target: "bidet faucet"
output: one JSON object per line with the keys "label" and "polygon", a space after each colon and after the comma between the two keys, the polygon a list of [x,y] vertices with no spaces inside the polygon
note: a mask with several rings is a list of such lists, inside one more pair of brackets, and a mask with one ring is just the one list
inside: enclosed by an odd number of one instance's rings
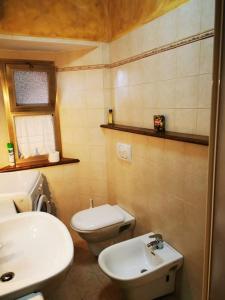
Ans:
{"label": "bidet faucet", "polygon": [[154,252],[154,250],[158,249],[162,249],[164,247],[163,243],[163,239],[161,234],[153,234],[155,235],[150,235],[149,238],[155,238],[155,240],[148,243],[147,246],[147,247],[152,249],[150,250]]}

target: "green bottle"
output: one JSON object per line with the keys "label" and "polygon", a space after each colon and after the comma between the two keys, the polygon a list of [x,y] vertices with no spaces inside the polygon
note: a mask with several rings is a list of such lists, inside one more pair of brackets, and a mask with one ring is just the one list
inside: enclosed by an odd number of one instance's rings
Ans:
{"label": "green bottle", "polygon": [[15,162],[14,149],[13,143],[7,143],[7,147],[9,158],[9,165],[11,166],[15,166]]}

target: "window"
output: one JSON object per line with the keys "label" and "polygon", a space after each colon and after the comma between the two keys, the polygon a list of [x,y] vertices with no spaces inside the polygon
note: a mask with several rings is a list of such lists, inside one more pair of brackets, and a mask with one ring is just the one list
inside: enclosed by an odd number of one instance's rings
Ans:
{"label": "window", "polygon": [[48,154],[56,150],[61,152],[61,145],[59,127],[56,105],[56,95],[55,68],[53,62],[28,62],[14,61],[2,64],[3,89],[9,128],[10,139],[14,143],[16,160],[18,162],[32,162],[46,159]]}

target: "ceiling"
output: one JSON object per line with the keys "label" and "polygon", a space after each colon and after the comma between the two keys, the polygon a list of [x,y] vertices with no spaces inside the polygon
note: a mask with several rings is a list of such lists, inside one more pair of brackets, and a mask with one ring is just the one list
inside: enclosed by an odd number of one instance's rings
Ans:
{"label": "ceiling", "polygon": [[[41,0],[37,1],[23,0],[0,0],[0,34],[9,36],[12,35],[55,38],[60,38],[107,42],[117,38],[131,30],[158,17],[179,6],[189,0],[90,0]],[[8,47],[9,42],[1,40],[1,47]],[[13,47],[20,42],[19,37],[11,46]],[[45,47],[51,47],[51,43]]]}

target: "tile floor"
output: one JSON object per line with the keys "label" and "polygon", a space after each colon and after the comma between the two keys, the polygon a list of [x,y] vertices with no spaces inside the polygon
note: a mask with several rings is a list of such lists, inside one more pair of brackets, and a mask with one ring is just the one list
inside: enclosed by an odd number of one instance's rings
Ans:
{"label": "tile floor", "polygon": [[[52,294],[47,300],[125,300],[119,288],[107,277],[102,273],[98,266],[97,259],[89,251],[84,241],[80,243],[75,246],[75,255],[74,262],[71,268],[63,282]],[[170,296],[161,298],[161,300],[174,300],[176,299]]]}

